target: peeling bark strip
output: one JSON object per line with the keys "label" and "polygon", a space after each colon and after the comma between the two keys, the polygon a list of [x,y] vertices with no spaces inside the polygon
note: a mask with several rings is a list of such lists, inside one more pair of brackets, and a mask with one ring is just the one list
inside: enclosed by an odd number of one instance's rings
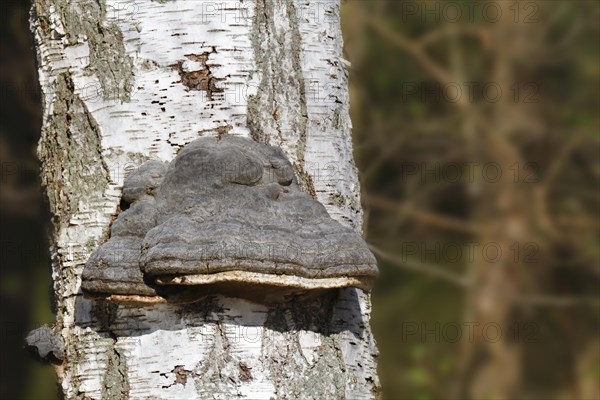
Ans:
{"label": "peeling bark strip", "polygon": [[177,398],[325,398],[356,399],[377,397],[376,347],[369,327],[370,299],[359,289],[347,289],[301,304],[294,301],[269,307],[231,298],[217,297],[189,305],[157,304],[145,306],[117,305],[83,299],[80,290],[82,268],[92,251],[105,240],[110,225],[118,212],[121,189],[126,173],[149,159],[171,161],[181,147],[199,136],[229,134],[248,137],[282,147],[294,165],[304,188],[325,205],[331,217],[360,232],[362,216],[357,175],[352,156],[346,72],[343,66],[338,2],[334,1],[278,0],[234,1],[34,0],[31,22],[38,53],[40,81],[44,96],[44,126],[38,152],[43,164],[42,177],[54,219],[53,275],[57,306],[57,327],[64,339],[65,362],[60,379],[65,398]]}

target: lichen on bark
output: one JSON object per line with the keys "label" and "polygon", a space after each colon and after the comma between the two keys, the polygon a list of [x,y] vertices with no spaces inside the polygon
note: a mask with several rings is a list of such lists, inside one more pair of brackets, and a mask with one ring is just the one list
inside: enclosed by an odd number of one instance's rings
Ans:
{"label": "lichen on bark", "polygon": [[34,12],[46,20],[51,22],[47,31],[51,38],[64,40],[67,46],[75,46],[86,42],[89,48],[89,61],[84,72],[95,75],[98,79],[100,85],[99,92],[104,100],[114,100],[125,101],[129,100],[134,77],[132,60],[125,50],[122,33],[115,24],[106,22],[106,6],[105,1],[83,0],[70,1],[66,0],[42,0],[34,2]]}
{"label": "lichen on bark", "polygon": [[57,75],[55,83],[54,101],[52,105],[53,113],[49,117],[44,129],[39,145],[39,156],[42,163],[42,183],[49,201],[50,210],[55,219],[55,228],[59,228],[63,224],[67,223],[79,207],[80,201],[95,196],[102,195],[108,184],[108,173],[102,161],[101,150],[101,137],[98,126],[82,101],[74,93],[73,81],[68,73]]}
{"label": "lichen on bark", "polygon": [[[301,40],[298,24],[297,11],[293,1],[281,0],[257,0],[251,38],[260,81],[256,95],[251,96],[248,101],[248,124],[253,137],[256,141],[278,145],[286,143],[293,148],[292,157],[293,161],[303,165],[307,131],[307,114],[305,82],[300,62]],[[276,24],[277,19],[285,21],[287,26],[282,27]]]}
{"label": "lichen on bark", "polygon": [[[269,311],[266,324],[269,328],[268,334],[263,338],[263,346],[270,350],[263,353],[264,361],[275,384],[277,397],[282,398],[314,398],[345,399],[345,383],[348,378],[338,342],[338,333],[326,322],[332,319],[337,296],[334,292],[311,301],[302,303],[292,302],[274,307]],[[305,356],[299,338],[299,334],[318,335],[319,345],[309,357]]]}

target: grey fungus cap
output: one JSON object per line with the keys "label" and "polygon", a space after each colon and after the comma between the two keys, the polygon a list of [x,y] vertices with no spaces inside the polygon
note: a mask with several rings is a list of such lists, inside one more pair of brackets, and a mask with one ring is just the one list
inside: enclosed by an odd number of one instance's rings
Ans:
{"label": "grey fungus cap", "polygon": [[146,284],[139,263],[142,251],[142,244],[145,234],[156,225],[156,217],[157,211],[155,205],[154,191],[162,179],[167,169],[167,164],[156,161],[148,161],[135,170],[125,179],[123,188],[122,203],[130,207],[121,213],[111,226],[110,239],[94,251],[86,263],[82,276],[82,290],[90,297],[108,297],[113,296],[118,299],[136,299],[139,295],[144,300],[158,295],[152,285]]}
{"label": "grey fungus cap", "polygon": [[166,299],[196,298],[215,293],[254,298],[250,293],[260,292],[285,295],[353,286],[369,291],[378,273],[375,259],[360,235],[332,219],[321,204],[299,188],[291,165],[280,148],[255,142],[249,139],[225,135],[220,138],[203,137],[185,146],[169,165],[154,161],[143,164],[126,179],[123,188],[123,200],[132,205],[118,216],[111,229],[111,237],[92,254],[84,269],[82,288],[87,295],[107,297],[117,300]]}

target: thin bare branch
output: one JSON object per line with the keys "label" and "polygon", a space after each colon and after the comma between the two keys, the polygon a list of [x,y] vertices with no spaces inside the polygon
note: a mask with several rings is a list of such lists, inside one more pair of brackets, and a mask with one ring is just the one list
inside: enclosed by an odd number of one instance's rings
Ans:
{"label": "thin bare branch", "polygon": [[[578,307],[583,306],[600,307],[600,298],[591,296],[584,296],[580,297],[574,296],[558,296],[538,294],[522,294],[508,295],[504,293],[493,293],[494,297],[506,299],[514,303],[521,305],[556,307]],[[470,288],[474,287],[473,282],[462,276],[444,270],[438,266],[401,259],[400,257],[387,253],[372,245],[368,245],[372,252],[383,259],[395,265],[404,269],[426,274],[464,288]]]}
{"label": "thin bare branch", "polygon": [[600,298],[591,296],[587,297],[554,296],[548,295],[515,295],[513,296],[508,296],[508,299],[516,303],[523,305],[541,306],[560,307],[566,307],[587,306],[600,307]]}
{"label": "thin bare branch", "polygon": [[433,277],[439,278],[446,281],[465,288],[471,286],[471,283],[465,278],[456,274],[446,271],[437,266],[423,263],[404,260],[398,257],[385,252],[372,245],[368,245],[371,251],[385,260],[405,269],[427,274]]}
{"label": "thin bare branch", "polygon": [[452,24],[448,24],[443,27],[431,31],[421,36],[417,41],[418,45],[422,47],[428,46],[442,39],[452,36],[471,36],[476,38],[486,44],[491,34],[488,29],[483,27],[470,25],[458,26]]}
{"label": "thin bare branch", "polygon": [[371,18],[368,21],[368,26],[372,28],[379,36],[395,46],[404,50],[411,55],[432,75],[443,84],[447,84],[452,83],[451,77],[446,70],[441,67],[426,54],[423,47],[413,42],[400,33],[391,30],[380,21]]}
{"label": "thin bare branch", "polygon": [[450,217],[438,214],[432,213],[428,211],[416,208],[411,205],[392,201],[382,197],[369,195],[369,205],[385,210],[400,213],[404,216],[417,220],[422,223],[445,229],[473,235],[477,235],[481,234],[483,230],[479,227],[473,224]]}

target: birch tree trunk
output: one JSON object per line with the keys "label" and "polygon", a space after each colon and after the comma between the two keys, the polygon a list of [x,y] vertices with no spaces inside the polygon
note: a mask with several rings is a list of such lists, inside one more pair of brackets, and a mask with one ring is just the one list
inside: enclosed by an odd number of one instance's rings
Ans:
{"label": "birch tree trunk", "polygon": [[275,398],[356,399],[377,397],[379,385],[376,369],[377,350],[369,325],[370,295],[351,287],[302,305],[294,302],[267,307],[231,298],[217,297],[190,305],[167,304],[136,306],[84,299],[79,291],[83,266],[92,251],[107,238],[109,226],[119,212],[120,189],[127,172],[149,159],[171,160],[182,146],[200,136],[231,133],[282,147],[293,163],[303,188],[324,204],[332,217],[360,232],[362,220],[358,178],[352,155],[346,63],[341,57],[342,44],[338,1],[278,0],[227,1],[171,0],[34,0],[30,24],[35,36],[44,111],[43,131],[38,150],[42,165],[42,177],[53,218],[53,276],[57,317],[56,326],[65,341],[65,362],[56,369],[65,398],[220,398],[270,399]]}

